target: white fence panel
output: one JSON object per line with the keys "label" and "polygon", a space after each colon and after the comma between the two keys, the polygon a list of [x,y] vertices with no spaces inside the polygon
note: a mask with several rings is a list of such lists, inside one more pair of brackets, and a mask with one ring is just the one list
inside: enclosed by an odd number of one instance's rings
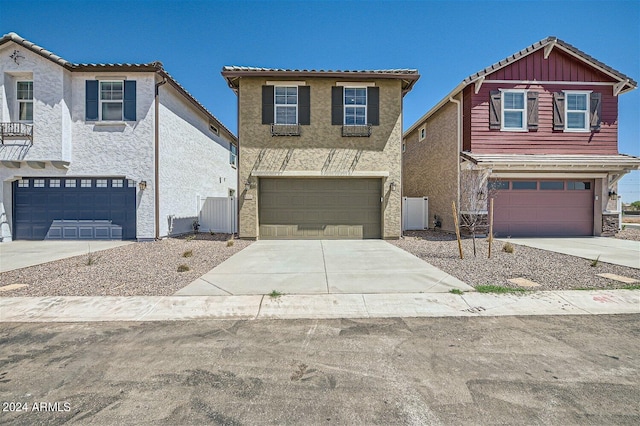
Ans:
{"label": "white fence panel", "polygon": [[200,229],[201,233],[210,231],[222,233],[237,233],[236,197],[208,197],[201,200],[202,205],[200,209],[199,217]]}
{"label": "white fence panel", "polygon": [[403,197],[403,230],[423,230],[429,228],[428,197]]}

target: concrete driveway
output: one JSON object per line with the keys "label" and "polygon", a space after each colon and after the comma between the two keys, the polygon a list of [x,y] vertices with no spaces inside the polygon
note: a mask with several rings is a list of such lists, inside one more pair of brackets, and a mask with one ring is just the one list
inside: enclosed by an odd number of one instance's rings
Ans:
{"label": "concrete driveway", "polygon": [[409,253],[382,240],[315,240],[311,241],[288,240],[284,241],[258,241],[233,256],[180,291],[175,295],[234,295],[267,294],[273,291],[289,294],[316,294],[339,293],[345,294],[447,292],[454,288],[469,291],[471,287]]}
{"label": "concrete driveway", "polygon": [[578,237],[574,238],[519,238],[501,239],[501,241],[510,241],[511,243],[528,246],[592,260],[599,258],[603,262],[640,269],[640,242],[613,238],[601,237]]}
{"label": "concrete driveway", "polygon": [[108,249],[132,243],[132,241],[72,241],[67,240],[63,241],[22,241],[0,242],[0,272],[4,272],[36,265],[71,257],[88,254],[90,252],[94,252]]}

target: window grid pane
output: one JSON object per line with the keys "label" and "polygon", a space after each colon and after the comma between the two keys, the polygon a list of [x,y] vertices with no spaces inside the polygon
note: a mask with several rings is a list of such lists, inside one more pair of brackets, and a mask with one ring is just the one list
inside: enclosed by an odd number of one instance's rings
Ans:
{"label": "window grid pane", "polygon": [[75,188],[77,184],[76,179],[65,179],[65,187],[70,188]]}
{"label": "window grid pane", "polygon": [[45,182],[44,179],[35,179],[33,180],[34,184],[34,187],[41,188],[45,186]]}
{"label": "window grid pane", "polygon": [[32,121],[33,119],[33,103],[29,101],[25,101],[27,102],[20,102],[19,105],[19,120],[22,121]]}
{"label": "window grid pane", "polygon": [[25,187],[29,187],[29,180],[27,179],[20,179],[18,182],[18,187],[24,188]]}
{"label": "window grid pane", "polygon": [[49,182],[49,186],[52,187],[59,188],[60,186],[60,179],[51,179]]}
{"label": "window grid pane", "polygon": [[112,182],[112,187],[117,188],[122,188],[123,186],[123,180],[121,179],[113,179]]}
{"label": "window grid pane", "polygon": [[91,187],[91,180],[89,179],[81,179],[81,187]]}
{"label": "window grid pane", "polygon": [[107,186],[107,180],[105,179],[97,179],[96,182],[96,187],[101,188],[106,188]]}
{"label": "window grid pane", "polygon": [[33,81],[27,81],[23,82],[17,82],[17,99],[22,100],[33,100]]}

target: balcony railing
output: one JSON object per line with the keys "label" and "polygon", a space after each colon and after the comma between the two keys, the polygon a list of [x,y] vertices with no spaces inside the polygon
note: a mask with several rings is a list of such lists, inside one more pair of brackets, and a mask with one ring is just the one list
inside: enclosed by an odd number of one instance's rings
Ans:
{"label": "balcony railing", "polygon": [[300,124],[271,124],[271,136],[300,136]]}
{"label": "balcony railing", "polygon": [[0,141],[3,145],[6,140],[29,140],[32,144],[33,140],[33,125],[25,123],[17,122],[5,122],[0,124]]}
{"label": "balcony railing", "polygon": [[342,125],[342,137],[371,137],[371,132],[372,126],[370,123],[365,125]]}

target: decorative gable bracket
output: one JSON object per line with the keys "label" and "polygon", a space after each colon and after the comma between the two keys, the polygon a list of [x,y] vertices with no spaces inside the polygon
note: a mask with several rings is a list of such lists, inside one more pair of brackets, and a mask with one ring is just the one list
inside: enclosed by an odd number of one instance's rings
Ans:
{"label": "decorative gable bracket", "polygon": [[613,85],[613,96],[617,96],[621,93],[622,93],[623,88],[629,83],[629,79],[625,79],[625,80],[619,82]]}
{"label": "decorative gable bracket", "polygon": [[548,59],[549,56],[554,47],[556,46],[557,40],[554,40],[546,46],[544,48],[544,59]]}

